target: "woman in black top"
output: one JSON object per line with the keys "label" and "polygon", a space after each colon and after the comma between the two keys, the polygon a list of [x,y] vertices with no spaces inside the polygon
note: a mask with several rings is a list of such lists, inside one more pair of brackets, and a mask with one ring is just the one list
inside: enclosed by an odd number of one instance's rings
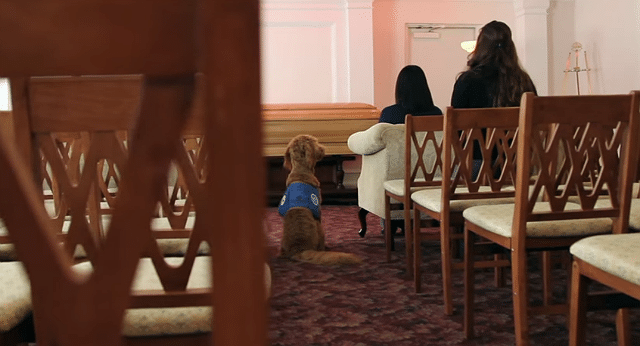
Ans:
{"label": "woman in black top", "polygon": [[530,91],[537,92],[530,76],[521,68],[509,27],[504,22],[492,21],[484,26],[480,31],[474,52],[470,53],[467,65],[467,70],[461,73],[455,83],[451,101],[451,106],[455,108],[481,108],[519,106],[522,93]]}
{"label": "woman in black top", "polygon": [[[467,70],[461,73],[455,83],[450,106],[454,108],[483,108],[519,106],[522,93],[530,91],[536,93],[536,89],[529,75],[524,71],[520,65],[510,28],[504,22],[492,21],[484,26],[480,31],[474,51],[469,56],[467,64]],[[482,160],[482,156],[479,144],[475,141],[473,156],[473,179],[476,179]]]}
{"label": "woman in black top", "polygon": [[395,124],[404,124],[406,114],[417,115],[441,115],[442,111],[434,105],[424,72],[419,66],[413,65],[408,65],[401,70],[397,78],[395,92],[395,98],[396,104],[387,107],[382,110],[379,122]]}

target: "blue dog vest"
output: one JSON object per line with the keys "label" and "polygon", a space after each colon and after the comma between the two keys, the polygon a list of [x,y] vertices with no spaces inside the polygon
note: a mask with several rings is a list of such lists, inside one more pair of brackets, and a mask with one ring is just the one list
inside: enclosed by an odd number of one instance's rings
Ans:
{"label": "blue dog vest", "polygon": [[295,207],[304,207],[310,209],[315,218],[320,219],[319,194],[318,189],[311,185],[304,183],[291,183],[287,189],[280,202],[278,210],[283,217],[289,209]]}

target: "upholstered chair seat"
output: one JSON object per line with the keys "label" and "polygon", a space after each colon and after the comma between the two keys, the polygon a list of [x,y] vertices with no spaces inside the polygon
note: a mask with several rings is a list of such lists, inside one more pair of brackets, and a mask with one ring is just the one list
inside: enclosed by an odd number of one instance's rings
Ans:
{"label": "upholstered chair seat", "polygon": [[631,319],[628,307],[637,307],[637,301],[640,297],[640,258],[637,254],[640,246],[640,233],[619,233],[587,237],[576,242],[568,249],[573,256],[572,276],[571,281],[572,289],[569,322],[569,346],[586,345],[588,338],[588,330],[587,311],[594,307],[589,304],[593,302],[589,293],[589,286],[596,281],[612,289],[606,293],[600,292],[598,298],[605,301],[601,304],[608,310],[616,310],[616,332],[619,345],[631,345],[635,343],[630,328]]}
{"label": "upholstered chair seat", "polygon": [[[412,193],[411,197],[413,202],[417,203],[427,209],[437,212],[441,212],[442,196],[441,190],[438,188],[433,189],[425,189]],[[461,212],[466,209],[473,206],[484,205],[504,204],[513,203],[514,199],[511,197],[507,197],[503,198],[477,199],[471,199],[451,200],[449,204],[451,212]],[[488,186],[480,186],[477,192],[490,192],[491,188]],[[464,187],[459,187],[455,190],[459,193],[468,193],[468,188]],[[513,187],[505,187],[503,191],[513,190]]]}
{"label": "upholstered chair seat", "polygon": [[[18,258],[15,247],[12,243],[2,243],[0,246],[0,261],[17,261]],[[86,253],[82,247],[77,247],[74,252],[74,258],[79,259],[86,258]],[[61,232],[64,234],[68,233],[70,223],[70,219],[63,221]],[[4,224],[0,220],[0,237],[9,235]]]}
{"label": "upholstered chair seat", "polygon": [[[400,196],[404,196],[404,190],[405,188],[403,179],[395,179],[393,180],[385,181],[383,184],[384,189],[388,192],[395,195]],[[410,194],[413,194],[415,192],[426,189],[431,189],[439,191],[439,186],[412,186],[410,189]],[[392,219],[396,219],[397,214],[402,212],[402,210],[391,210]],[[426,220],[431,219],[428,215],[421,215],[421,219]],[[416,179],[415,182],[424,182],[426,179]],[[410,210],[411,217],[413,217],[413,210]]]}
{"label": "upholstered chair seat", "polygon": [[[184,256],[187,250],[189,238],[159,238],[157,240],[161,253],[166,256]],[[13,261],[17,260],[17,255],[13,244],[7,243],[5,244],[0,244],[0,261]],[[171,230],[169,222],[166,217],[152,219],[151,226],[152,230]],[[210,254],[210,248],[208,244],[202,242],[198,249],[197,255],[206,255]],[[74,258],[79,259],[86,258],[86,253],[82,247],[77,247],[74,254]],[[193,229],[195,219],[195,215],[191,215],[186,219],[185,228],[189,229]],[[67,234],[70,225],[70,221],[63,221],[62,234]],[[103,215],[104,226],[107,230],[110,219],[110,215]],[[4,236],[8,235],[5,227],[0,222],[0,236]]]}
{"label": "upholstered chair seat", "polygon": [[[396,179],[392,180],[384,181],[383,185],[384,189],[394,194],[399,195],[404,195],[405,191],[404,190],[404,179]],[[427,189],[440,189],[436,186],[425,187],[417,186],[412,186],[409,193],[413,193],[420,190]],[[417,179],[414,181],[418,182],[425,181],[425,179]]]}
{"label": "upholstered chair seat", "polygon": [[0,262],[0,333],[7,332],[22,322],[30,313],[32,309],[32,305],[30,287],[30,283],[22,263],[20,262]]}
{"label": "upholstered chair seat", "polygon": [[[131,309],[127,310],[123,324],[123,335],[131,337],[142,336],[177,335],[211,331],[212,308],[208,307],[180,307],[176,308],[157,308]],[[21,262],[0,262],[0,332],[7,332],[23,321],[32,310],[31,301],[30,284]],[[133,285],[133,290],[162,290],[162,285],[149,258],[140,260]],[[211,280],[211,258],[206,256],[200,256],[195,259],[192,275],[189,276],[188,288],[207,288]],[[269,266],[265,264],[264,278],[267,295],[269,298],[271,287],[271,272]],[[89,274],[92,270],[90,262],[82,262],[73,267],[79,272]],[[179,266],[183,258],[171,257],[164,260],[171,266]]]}
{"label": "upholstered chair seat", "polygon": [[634,199],[631,199],[631,204],[629,218],[629,227],[632,229],[636,230],[640,230],[640,199],[636,198],[632,198]]}
{"label": "upholstered chair seat", "polygon": [[[561,236],[570,237],[610,233],[612,228],[612,222],[611,218],[595,218],[593,219],[576,219],[532,222],[527,222],[526,235],[529,237],[554,237]],[[499,204],[497,205],[487,205],[475,206],[468,208],[463,211],[463,217],[468,221],[486,230],[505,237],[512,237],[513,221],[514,210],[515,204]],[[537,202],[534,207],[534,212],[550,211],[549,203],[545,202]],[[568,203],[564,210],[580,210],[579,204]]]}
{"label": "upholstered chair seat", "polygon": [[599,269],[637,285],[640,285],[640,258],[637,251],[640,247],[640,233],[629,233],[627,234],[613,234],[601,235],[585,238],[573,244],[570,248],[571,254]]}
{"label": "upholstered chair seat", "polygon": [[[640,230],[640,199],[636,198],[632,198],[631,203],[629,217],[629,228],[636,230]],[[608,199],[600,198],[596,203],[596,207],[609,207],[611,204]]]}
{"label": "upholstered chair seat", "polygon": [[[189,240],[188,238],[158,238],[157,242],[162,253],[166,256],[184,256],[186,253]],[[152,219],[151,226],[152,230],[162,232],[162,230],[172,230],[168,218],[164,217],[160,217]],[[200,243],[197,254],[201,256],[210,254],[210,249],[209,245],[205,243]],[[185,227],[187,229],[193,229],[195,221],[195,215],[191,215],[186,218]]]}
{"label": "upholstered chair seat", "polygon": [[[211,321],[213,314],[212,307],[189,307],[145,308],[127,309],[123,323],[123,335],[129,337],[140,337],[191,334],[211,332]],[[163,287],[150,258],[140,259],[132,287],[133,291],[163,290]],[[197,256],[195,260],[192,271],[187,284],[187,289],[209,288],[211,280],[211,256]],[[268,299],[271,289],[271,269],[266,263],[264,269],[264,281]],[[93,270],[90,262],[84,262],[73,266],[77,271],[88,275]],[[176,267],[182,263],[183,259],[178,257],[168,257],[164,259],[168,265]]]}

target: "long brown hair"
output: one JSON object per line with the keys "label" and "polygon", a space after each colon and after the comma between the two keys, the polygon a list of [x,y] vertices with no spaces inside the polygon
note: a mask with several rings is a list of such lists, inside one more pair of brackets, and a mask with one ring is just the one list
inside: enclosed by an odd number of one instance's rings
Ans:
{"label": "long brown hair", "polygon": [[529,75],[524,71],[520,65],[510,28],[505,23],[494,20],[483,27],[479,33],[475,49],[470,55],[467,63],[468,69],[478,71],[483,74],[492,75],[497,79],[495,85],[495,90],[493,90],[493,107],[516,106],[520,104],[520,100],[523,93],[529,91],[536,91],[535,87]]}

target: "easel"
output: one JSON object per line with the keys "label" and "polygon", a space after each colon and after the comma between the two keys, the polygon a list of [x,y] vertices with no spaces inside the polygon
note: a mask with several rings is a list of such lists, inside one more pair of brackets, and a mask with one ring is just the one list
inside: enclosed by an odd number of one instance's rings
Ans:
{"label": "easel", "polygon": [[[577,94],[580,95],[581,94],[580,89],[579,72],[587,71],[587,82],[589,94],[592,94],[592,85],[590,75],[590,70],[588,63],[586,51],[584,51],[584,58],[585,68],[581,68],[579,62],[579,53],[582,49],[582,45],[578,42],[575,42],[572,46],[572,50],[569,54],[566,64],[566,66],[562,89],[562,94],[566,95],[568,76],[570,72],[575,73],[576,78],[576,82]],[[574,57],[574,61],[575,63],[572,67],[572,54]]]}

